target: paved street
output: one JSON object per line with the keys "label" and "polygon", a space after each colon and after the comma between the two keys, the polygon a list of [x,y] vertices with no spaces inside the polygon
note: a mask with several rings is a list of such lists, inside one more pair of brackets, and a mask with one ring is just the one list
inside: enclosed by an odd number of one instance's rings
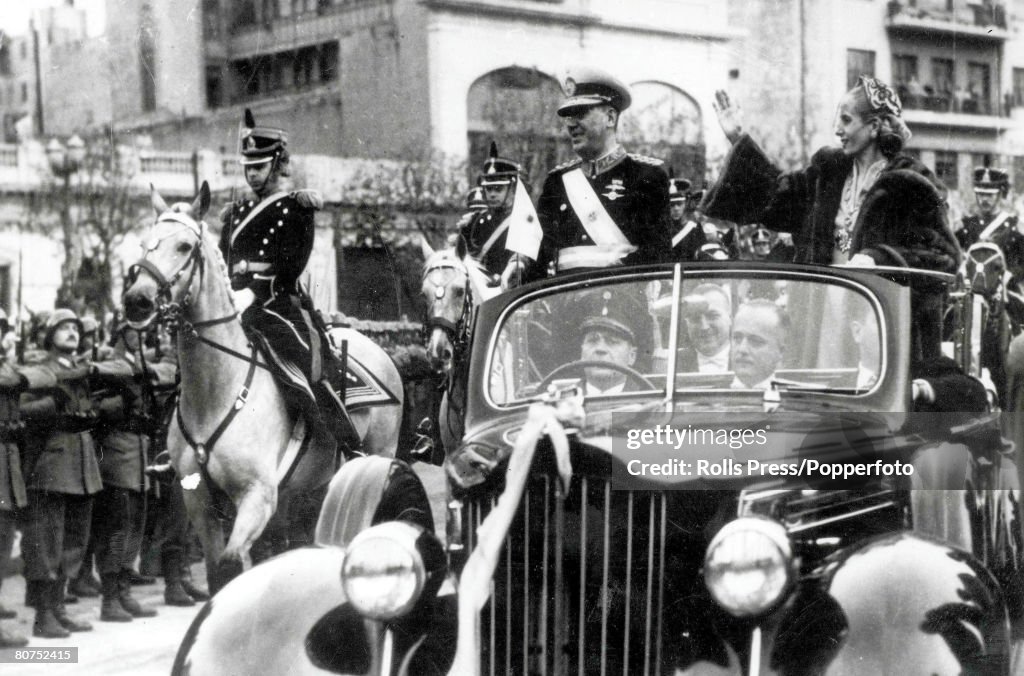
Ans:
{"label": "paved street", "polygon": [[[135,620],[128,624],[99,622],[99,599],[83,599],[77,604],[67,606],[72,616],[90,621],[94,626],[93,632],[75,634],[69,639],[51,640],[31,638],[30,648],[56,648],[74,646],[79,647],[79,663],[65,665],[43,664],[32,665],[0,663],[0,674],[7,676],[31,675],[118,676],[144,676],[169,674],[179,643],[192,620],[202,606],[198,604],[190,608],[169,607],[163,604],[163,584],[161,580],[153,585],[133,587],[133,593],[143,605],[157,609],[159,614],[155,618]],[[21,575],[12,575],[4,580],[0,593],[0,601],[5,607],[18,611],[18,620],[4,620],[4,627],[13,628],[30,638],[34,611],[23,606],[25,582]],[[437,532],[443,536],[446,489],[441,468],[416,462],[414,468],[423,481],[432,504]],[[194,564],[192,570],[197,582],[205,588],[205,573],[203,564]]]}
{"label": "paved street", "polygon": [[[31,639],[30,647],[41,648],[79,647],[79,660],[78,664],[0,664],[0,672],[6,676],[33,675],[113,676],[119,674],[144,676],[168,674],[182,636],[202,604],[187,608],[164,606],[162,579],[153,585],[133,587],[133,593],[143,605],[158,609],[156,618],[136,619],[129,623],[99,622],[99,599],[83,599],[67,608],[73,617],[87,620],[93,624],[94,631],[74,634],[68,639]],[[34,611],[23,606],[25,582],[23,577],[17,575],[5,578],[0,595],[3,605],[18,612],[18,620],[4,620],[4,627],[13,626],[22,634],[30,637]],[[195,563],[192,574],[205,586],[203,565]]]}

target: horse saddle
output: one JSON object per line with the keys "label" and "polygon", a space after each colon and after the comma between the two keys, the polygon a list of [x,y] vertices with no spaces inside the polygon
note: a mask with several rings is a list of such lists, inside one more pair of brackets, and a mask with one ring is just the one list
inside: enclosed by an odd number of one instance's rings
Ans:
{"label": "horse saddle", "polygon": [[[357,355],[348,354],[346,345],[335,345],[325,338],[324,343],[329,346],[330,352],[323,361],[323,372],[320,386],[329,386],[333,393],[349,412],[373,406],[396,404],[400,400],[375,375],[360,362]],[[302,369],[296,364],[279,353],[261,331],[253,327],[249,332],[258,352],[264,357],[272,374],[285,391],[292,395],[287,398],[293,403],[298,397],[302,402],[300,409],[305,413],[311,408],[319,411],[318,400],[323,401],[315,390],[317,383],[310,383]]]}

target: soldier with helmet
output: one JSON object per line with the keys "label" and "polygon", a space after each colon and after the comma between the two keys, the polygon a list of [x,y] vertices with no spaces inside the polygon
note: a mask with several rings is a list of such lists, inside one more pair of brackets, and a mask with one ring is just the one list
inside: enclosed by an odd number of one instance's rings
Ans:
{"label": "soldier with helmet", "polygon": [[556,167],[546,179],[537,207],[542,233],[539,255],[530,277],[543,276],[550,265],[559,273],[623,265],[639,265],[667,260],[670,254],[668,177],[660,160],[628,153],[617,140],[620,115],[632,103],[628,87],[607,73],[590,67],[576,70],[566,81],[566,98],[557,112],[563,118],[577,159]]}
{"label": "soldier with helmet", "polygon": [[1020,229],[1017,216],[1003,209],[1001,203],[1009,192],[1009,177],[1005,171],[991,167],[979,167],[974,170],[973,179],[975,197],[978,209],[976,214],[963,217],[962,228],[955,233],[963,250],[980,241],[992,242],[999,246],[1005,256],[1008,269],[1017,280],[1024,278],[1024,234]]}
{"label": "soldier with helmet", "polygon": [[669,192],[670,226],[673,260],[680,261],[690,261],[698,259],[698,253],[703,245],[708,242],[701,224],[693,216],[693,211],[690,207],[694,202],[690,191],[691,182],[684,178],[675,178],[670,171]]}
{"label": "soldier with helmet", "polygon": [[37,365],[20,369],[30,386],[45,382],[50,389],[36,389],[22,395],[20,411],[29,428],[23,449],[23,466],[29,504],[24,511],[22,548],[27,586],[26,603],[37,610],[32,634],[46,638],[66,638],[70,632],[92,630],[89,623],[72,619],[67,613],[64,603],[66,581],[78,575],[89,539],[93,497],[102,487],[97,456],[91,431],[97,422],[92,409],[87,369],[75,361],[83,326],[77,315],[69,309],[57,309],[46,320],[43,344],[47,357]]}
{"label": "soldier with helmet", "polygon": [[100,620],[111,622],[126,622],[138,617],[153,617],[157,612],[142,606],[131,594],[132,565],[140,550],[146,514],[146,491],[148,482],[144,471],[151,442],[159,424],[153,386],[174,384],[176,368],[173,363],[147,361],[144,334],[122,321],[113,331],[110,357],[93,365],[94,379],[98,387],[94,394],[101,425],[96,429],[96,442],[101,451],[99,466],[104,488],[96,498],[94,527],[96,557],[101,579],[102,603]]}
{"label": "soldier with helmet", "polygon": [[341,387],[331,381],[340,378],[330,350],[323,323],[299,281],[312,252],[315,233],[315,212],[323,207],[320,194],[312,190],[285,190],[281,181],[290,174],[286,132],[280,128],[256,125],[251,111],[246,109],[240,150],[246,179],[253,193],[231,204],[223,211],[220,247],[228,266],[232,286],[245,309],[240,319],[247,330],[258,334],[273,365],[292,363],[301,370],[301,379],[285,366],[276,369],[288,401],[301,410],[319,433],[328,432],[342,448],[358,452],[360,439],[337,392]]}
{"label": "soldier with helmet", "polygon": [[[14,357],[13,348],[0,352],[0,585],[6,575],[15,537],[18,511],[27,507],[27,494],[21,464],[21,458],[18,444],[21,439],[22,425],[19,419],[19,399],[24,381],[13,365]],[[22,647],[28,643],[25,637],[5,631],[0,625],[0,649]],[[8,326],[6,313],[0,310],[0,330],[3,334],[0,345],[4,344],[6,339],[13,334]],[[15,612],[0,606],[0,620],[16,618]]]}

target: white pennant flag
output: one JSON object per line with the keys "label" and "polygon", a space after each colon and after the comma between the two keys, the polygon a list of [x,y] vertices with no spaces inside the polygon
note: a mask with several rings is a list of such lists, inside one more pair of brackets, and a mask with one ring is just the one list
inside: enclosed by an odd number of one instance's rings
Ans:
{"label": "white pennant flag", "polygon": [[535,208],[526,191],[521,180],[517,180],[515,197],[510,216],[507,218],[510,222],[506,243],[507,250],[526,256],[533,260],[537,259],[542,238],[542,231]]}

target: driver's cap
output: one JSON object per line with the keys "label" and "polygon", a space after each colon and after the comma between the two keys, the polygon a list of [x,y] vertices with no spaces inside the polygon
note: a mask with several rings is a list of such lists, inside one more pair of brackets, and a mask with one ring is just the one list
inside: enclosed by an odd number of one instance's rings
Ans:
{"label": "driver's cap", "polygon": [[620,291],[616,293],[608,289],[600,291],[596,291],[584,300],[583,305],[585,312],[581,327],[584,333],[591,330],[600,329],[612,332],[636,344],[637,338],[634,327],[644,309],[639,307],[637,302],[627,294]]}

